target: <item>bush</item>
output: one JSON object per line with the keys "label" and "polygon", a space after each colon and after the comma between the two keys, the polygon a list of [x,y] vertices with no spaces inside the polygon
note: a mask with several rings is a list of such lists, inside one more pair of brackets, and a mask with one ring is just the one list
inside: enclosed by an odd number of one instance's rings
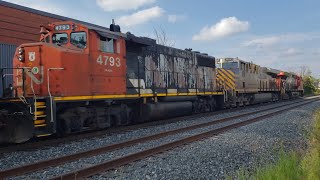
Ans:
{"label": "bush", "polygon": [[315,84],[315,79],[311,76],[305,76],[303,79],[304,92],[306,95],[310,95],[315,94],[316,90],[317,90],[314,84]]}

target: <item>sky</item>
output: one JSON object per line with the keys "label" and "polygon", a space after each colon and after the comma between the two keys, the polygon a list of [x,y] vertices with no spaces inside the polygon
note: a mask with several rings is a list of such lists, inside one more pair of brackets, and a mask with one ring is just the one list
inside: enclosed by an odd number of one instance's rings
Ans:
{"label": "sky", "polygon": [[129,31],[137,36],[155,37],[154,30],[164,31],[169,40],[169,44],[182,49],[188,48],[208,54],[217,58],[230,57],[237,57],[243,60],[253,62],[260,65],[287,71],[299,72],[302,66],[308,66],[316,78],[320,78],[320,22],[320,0],[314,0],[246,0],[168,0],[5,0],[9,2],[56,14],[108,27],[113,19],[121,26],[121,32]]}

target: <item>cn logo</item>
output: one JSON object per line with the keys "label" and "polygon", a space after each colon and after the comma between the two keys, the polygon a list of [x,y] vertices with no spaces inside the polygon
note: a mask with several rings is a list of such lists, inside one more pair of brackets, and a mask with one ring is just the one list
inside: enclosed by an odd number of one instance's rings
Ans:
{"label": "cn logo", "polygon": [[30,52],[28,53],[29,55],[29,61],[34,61],[36,57],[35,56],[35,52]]}

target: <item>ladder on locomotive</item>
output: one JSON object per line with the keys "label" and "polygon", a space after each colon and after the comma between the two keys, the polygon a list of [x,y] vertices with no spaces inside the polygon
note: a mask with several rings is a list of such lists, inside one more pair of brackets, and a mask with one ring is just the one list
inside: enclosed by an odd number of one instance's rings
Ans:
{"label": "ladder on locomotive", "polygon": [[[36,98],[34,101],[34,108],[33,117],[33,121],[35,132],[35,136],[40,137],[47,136],[51,135],[50,131],[48,127],[49,126],[48,121],[49,123],[49,117],[47,116],[48,112],[47,99],[45,98]],[[49,105],[50,107],[50,102]]]}

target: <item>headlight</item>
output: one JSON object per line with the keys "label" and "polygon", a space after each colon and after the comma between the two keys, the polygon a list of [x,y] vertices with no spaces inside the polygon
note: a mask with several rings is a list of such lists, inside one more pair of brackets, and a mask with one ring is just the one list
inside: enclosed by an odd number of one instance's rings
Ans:
{"label": "headlight", "polygon": [[18,51],[19,55],[22,55],[24,53],[24,49],[23,48],[19,48]]}
{"label": "headlight", "polygon": [[24,61],[24,55],[19,55],[18,58],[19,61],[22,62]]}

